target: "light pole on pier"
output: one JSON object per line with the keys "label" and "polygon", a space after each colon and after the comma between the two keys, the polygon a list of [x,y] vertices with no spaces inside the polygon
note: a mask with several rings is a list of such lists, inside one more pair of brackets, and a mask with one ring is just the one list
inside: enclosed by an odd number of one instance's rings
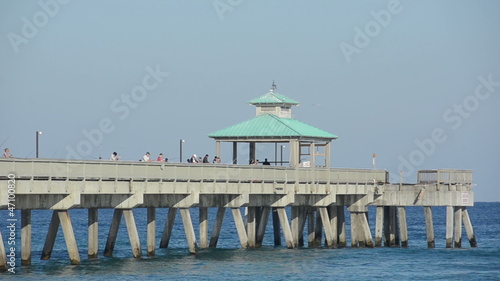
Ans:
{"label": "light pole on pier", "polygon": [[36,158],[39,158],[39,136],[43,134],[42,133],[41,131],[36,131]]}
{"label": "light pole on pier", "polygon": [[283,166],[283,150],[285,147],[285,145],[281,145],[281,154],[280,165]]}
{"label": "light pole on pier", "polygon": [[180,139],[180,143],[179,141],[180,147],[180,158],[179,162],[182,163],[183,155],[182,157],[183,151],[183,144],[185,141],[184,139]]}

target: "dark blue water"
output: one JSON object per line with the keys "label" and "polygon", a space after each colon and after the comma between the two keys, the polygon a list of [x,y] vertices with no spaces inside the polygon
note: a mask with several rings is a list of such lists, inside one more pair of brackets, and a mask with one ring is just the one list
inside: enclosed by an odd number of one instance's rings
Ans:
{"label": "dark blue water", "polygon": [[[87,210],[71,210],[70,214],[78,243],[82,263],[77,266],[70,265],[63,236],[60,229],[51,260],[40,260],[41,253],[51,216],[51,211],[32,211],[33,235],[32,266],[20,267],[20,229],[17,230],[17,249],[16,274],[2,273],[0,279],[33,280],[43,279],[54,280],[170,280],[309,280],[500,280],[500,203],[476,203],[474,207],[468,208],[478,244],[477,248],[470,247],[464,230],[461,249],[445,249],[445,207],[433,207],[436,248],[428,250],[425,233],[425,224],[422,207],[407,207],[409,248],[386,248],[364,249],[357,248],[329,249],[310,249],[306,248],[289,250],[284,247],[274,247],[270,218],[262,249],[242,250],[230,211],[226,214],[217,249],[201,250],[195,255],[189,255],[182,222],[178,213],[169,249],[157,249],[155,258],[146,257],[146,209],[135,209],[134,213],[143,249],[143,259],[133,259],[124,220],[122,220],[113,258],[102,257],[113,210],[99,210],[99,259],[87,260]],[[157,209],[157,246],[160,241],[167,213],[167,209]],[[4,240],[10,232],[5,228],[8,211],[0,211],[0,224]],[[198,212],[192,208],[191,214],[197,232]],[[373,228],[375,215],[374,208],[370,210],[370,224]],[[212,224],[216,209],[210,209],[209,217]],[[20,221],[20,213],[16,211],[16,216]],[[347,224],[348,241],[350,232]]]}

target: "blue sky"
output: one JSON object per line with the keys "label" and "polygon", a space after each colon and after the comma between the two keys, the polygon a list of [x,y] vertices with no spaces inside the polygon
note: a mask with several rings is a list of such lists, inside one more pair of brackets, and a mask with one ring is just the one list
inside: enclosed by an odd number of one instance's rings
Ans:
{"label": "blue sky", "polygon": [[[35,157],[35,131],[40,130],[40,158],[107,158],[115,150],[125,159],[137,160],[148,150],[154,157],[162,151],[171,161],[179,161],[179,139],[185,139],[183,159],[193,153],[214,155],[216,143],[207,134],[253,117],[254,109],[245,102],[268,92],[274,79],[281,93],[302,103],[292,111],[294,118],[340,136],[333,144],[332,166],[338,167],[372,168],[372,153],[377,153],[377,168],[387,169],[397,179],[401,169],[407,182],[416,182],[415,170],[450,168],[474,170],[475,201],[500,201],[500,191],[496,177],[500,162],[498,140],[500,136],[500,1],[262,1],[229,0],[185,1],[14,1],[0,0],[0,144],[17,157]],[[258,147],[257,158],[274,158],[272,147]],[[230,161],[230,146],[223,145],[222,162]]]}

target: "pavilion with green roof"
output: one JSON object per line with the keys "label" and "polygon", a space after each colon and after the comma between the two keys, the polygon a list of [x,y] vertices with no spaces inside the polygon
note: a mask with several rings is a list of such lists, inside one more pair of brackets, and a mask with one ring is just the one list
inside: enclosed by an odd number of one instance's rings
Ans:
{"label": "pavilion with green roof", "polygon": [[[325,156],[325,166],[330,168],[330,147],[331,141],[339,138],[335,135],[292,118],[291,111],[292,106],[298,106],[299,102],[280,94],[275,91],[276,87],[273,82],[272,88],[267,94],[249,101],[248,104],[256,106],[256,117],[250,119],[209,134],[209,137],[215,139],[216,143],[216,155],[220,155],[220,146],[221,142],[233,142],[233,163],[237,164],[237,143],[249,143],[249,161],[255,160],[255,143],[274,143],[276,148],[277,143],[288,143],[290,151],[290,166],[295,167],[302,162],[302,166],[315,166],[315,157],[320,155]],[[304,156],[308,156],[308,161],[302,159]],[[322,151],[319,152],[320,147]]]}

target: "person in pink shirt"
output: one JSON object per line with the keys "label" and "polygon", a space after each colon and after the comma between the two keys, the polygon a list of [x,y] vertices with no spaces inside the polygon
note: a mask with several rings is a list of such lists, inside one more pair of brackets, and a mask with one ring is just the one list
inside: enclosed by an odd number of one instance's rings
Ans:
{"label": "person in pink shirt", "polygon": [[158,157],[157,158],[158,163],[159,162],[163,162],[163,153],[160,153]]}

